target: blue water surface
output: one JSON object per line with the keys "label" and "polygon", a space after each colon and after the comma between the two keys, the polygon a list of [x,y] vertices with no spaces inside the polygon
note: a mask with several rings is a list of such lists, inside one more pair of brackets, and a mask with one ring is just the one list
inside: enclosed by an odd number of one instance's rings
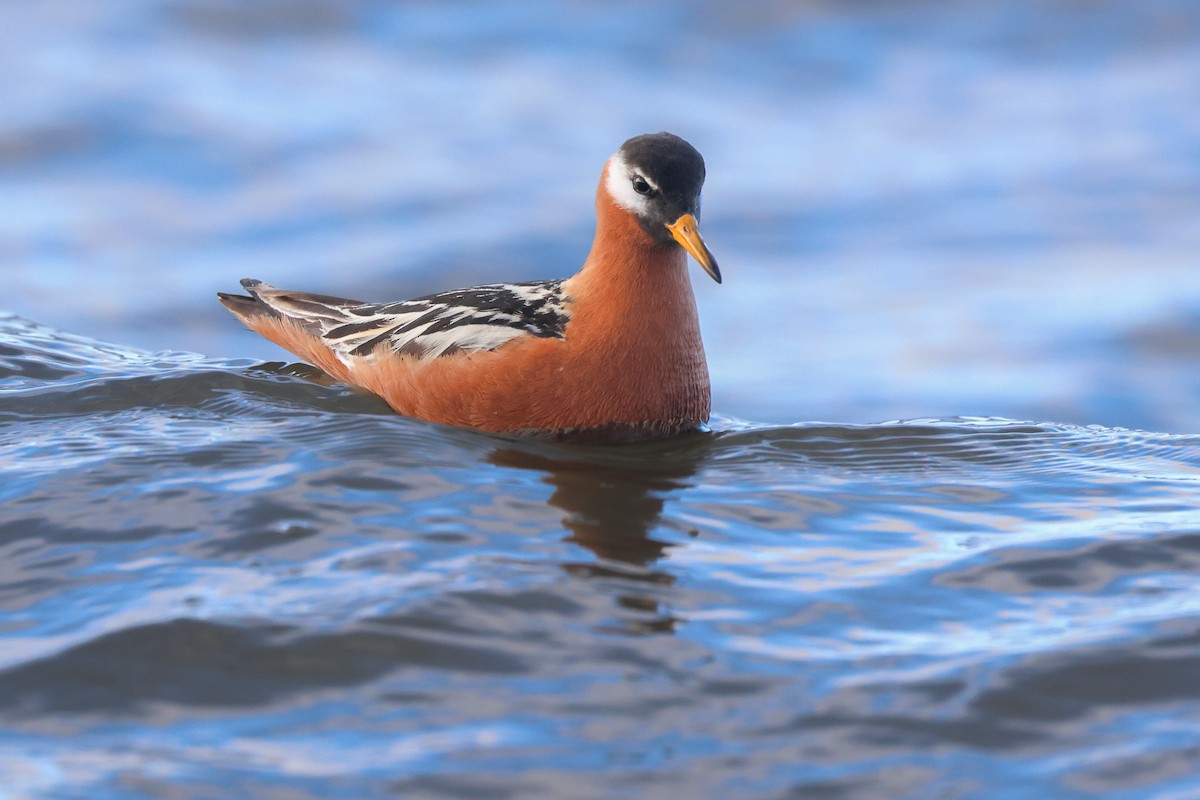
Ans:
{"label": "blue water surface", "polygon": [[114,348],[11,317],[2,320],[4,513],[1,522],[0,766],[10,797],[421,796],[750,796],[1186,796],[1194,789],[1200,653],[1197,437],[978,418],[865,425],[762,425],[718,417],[712,432],[635,445],[599,447],[491,437],[395,417],[377,399],[299,378],[289,367]]}

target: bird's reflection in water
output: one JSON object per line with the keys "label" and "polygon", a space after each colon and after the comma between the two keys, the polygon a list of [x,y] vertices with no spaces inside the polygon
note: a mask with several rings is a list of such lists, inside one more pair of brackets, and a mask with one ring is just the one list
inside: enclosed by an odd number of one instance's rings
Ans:
{"label": "bird's reflection in water", "polygon": [[[569,535],[564,540],[581,545],[595,554],[597,561],[564,561],[563,568],[575,576],[595,578],[618,577],[626,589],[632,580],[660,586],[671,586],[675,579],[670,573],[653,567],[674,544],[654,537],[665,503],[672,493],[688,486],[706,452],[704,435],[698,434],[683,441],[605,448],[568,448],[550,453],[515,447],[496,450],[488,460],[500,466],[544,472],[543,481],[555,489],[547,503],[565,512],[563,523]],[[673,631],[678,620],[663,609],[663,604],[653,591],[642,593],[621,592],[616,599],[621,606],[635,613],[638,622],[625,624],[625,629],[643,633]]]}

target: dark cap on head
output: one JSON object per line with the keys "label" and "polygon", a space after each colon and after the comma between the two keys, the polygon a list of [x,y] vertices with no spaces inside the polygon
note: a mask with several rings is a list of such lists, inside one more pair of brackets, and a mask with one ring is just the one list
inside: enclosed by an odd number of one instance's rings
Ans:
{"label": "dark cap on head", "polygon": [[666,132],[639,135],[628,140],[621,146],[619,151],[629,165],[639,168],[660,188],[665,198],[681,212],[688,212],[699,215],[698,201],[705,178],[705,166],[703,157],[693,146],[679,136]]}

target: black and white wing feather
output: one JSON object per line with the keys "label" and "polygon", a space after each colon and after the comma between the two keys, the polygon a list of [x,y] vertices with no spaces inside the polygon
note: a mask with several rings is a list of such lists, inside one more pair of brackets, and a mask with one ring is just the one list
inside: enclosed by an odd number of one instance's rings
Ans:
{"label": "black and white wing feather", "polygon": [[460,352],[490,350],[521,336],[562,338],[570,314],[562,280],[554,281],[488,285],[439,293],[411,300],[381,304],[282,290],[256,280],[243,280],[242,285],[271,312],[294,321],[324,341],[341,358],[368,355],[380,347],[421,358],[433,358]]}

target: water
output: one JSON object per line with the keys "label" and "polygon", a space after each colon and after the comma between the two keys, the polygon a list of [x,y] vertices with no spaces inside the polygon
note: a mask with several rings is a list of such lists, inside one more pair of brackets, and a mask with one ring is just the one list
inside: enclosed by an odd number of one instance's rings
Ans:
{"label": "water", "polygon": [[1120,787],[1122,797],[1189,795],[1197,788],[1200,632],[1200,437],[990,419],[771,426],[718,418],[711,433],[608,449],[502,439],[397,418],[375,399],[306,381],[277,366],[137,352],[69,336],[11,316],[3,321],[3,552],[0,764],[11,796],[84,797],[337,796],[735,796],[1086,796]]}
{"label": "water", "polygon": [[[1186,0],[937,3],[425,3],[138,0],[116,3],[0,3],[0,279],[0,798],[108,799],[245,797],[1190,798],[1200,795],[1200,349],[1200,7]],[[709,161],[703,226],[726,283],[695,280],[718,413],[711,432],[648,444],[587,447],[491,437],[397,418],[381,402],[327,382],[242,328],[214,300],[248,276],[299,289],[387,300],[496,280],[565,277],[582,261],[590,240],[592,195],[602,161],[627,136],[663,128],[685,135]]]}

